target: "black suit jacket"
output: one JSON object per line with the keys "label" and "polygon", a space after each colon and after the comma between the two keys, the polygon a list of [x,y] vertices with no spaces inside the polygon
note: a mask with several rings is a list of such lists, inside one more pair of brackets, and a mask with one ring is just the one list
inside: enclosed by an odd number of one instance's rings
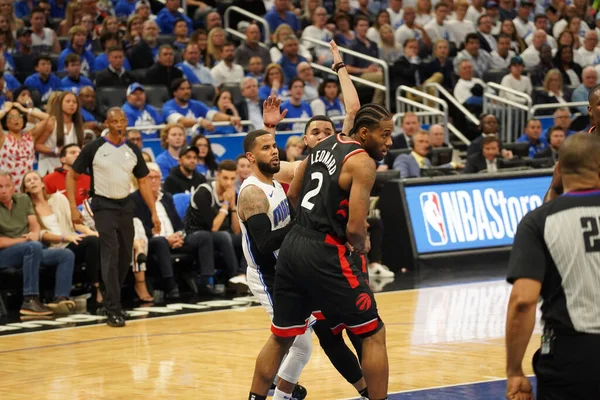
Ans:
{"label": "black suit jacket", "polygon": [[392,137],[392,144],[391,149],[405,149],[409,148],[409,144],[406,137],[404,133],[400,134]]}
{"label": "black suit jacket", "polygon": [[487,51],[489,53],[491,53],[493,50],[490,45],[486,38],[480,33],[482,32],[477,31],[477,35],[479,39],[480,43],[480,49]]}
{"label": "black suit jacket", "polygon": [[[556,104],[559,102],[555,96],[550,96],[547,92],[543,91],[534,91],[533,96],[533,104]],[[571,90],[563,87],[563,97],[568,103],[571,98]],[[538,111],[540,115],[551,115],[556,109],[542,109]]]}
{"label": "black suit jacket", "polygon": [[95,74],[95,83],[96,87],[116,86],[119,87],[126,87],[135,81],[134,79],[128,71],[124,71],[124,72],[120,77],[108,68],[107,68]]}
{"label": "black suit jacket", "polygon": [[389,71],[392,82],[392,87],[396,88],[401,85],[405,85],[411,87],[416,87],[416,77],[415,75],[419,68],[419,65],[411,63],[406,56],[403,55],[391,66]]}
{"label": "black suit jacket", "polygon": [[421,81],[424,81],[431,77],[434,73],[438,72],[442,74],[444,78],[442,82],[442,86],[451,92],[455,86],[454,69],[452,61],[447,58],[443,65],[439,59],[434,59],[429,62],[421,64]]}
{"label": "black suit jacket", "polygon": [[155,62],[152,50],[146,42],[142,40],[129,51],[128,57],[132,70],[150,68]]}
{"label": "black suit jacket", "polygon": [[[138,190],[131,195],[135,204],[134,216],[140,219],[146,232],[146,236],[149,238],[153,237],[152,230],[153,225],[152,222],[152,216],[150,210]],[[170,220],[175,232],[182,231],[184,226],[177,212],[171,195],[167,193],[164,193],[160,201],[164,208]]]}
{"label": "black suit jacket", "polygon": [[[247,120],[249,119],[249,115],[248,106],[245,98],[243,98],[239,103],[235,104],[235,106],[238,112],[241,119],[242,120]],[[261,113],[262,113],[263,109],[263,102],[259,100],[258,102]]]}
{"label": "black suit jacket", "polygon": [[168,68],[157,62],[148,69],[145,76],[143,83],[153,85],[164,85],[168,88],[170,88],[171,83],[174,79],[183,77],[183,72],[177,68],[173,67]]}
{"label": "black suit jacket", "polygon": [[[487,169],[487,164],[485,159],[482,154],[475,154],[468,157],[467,160],[464,171],[465,174],[473,173],[477,173]],[[498,170],[505,167],[503,160],[501,158],[497,158],[496,161]]]}

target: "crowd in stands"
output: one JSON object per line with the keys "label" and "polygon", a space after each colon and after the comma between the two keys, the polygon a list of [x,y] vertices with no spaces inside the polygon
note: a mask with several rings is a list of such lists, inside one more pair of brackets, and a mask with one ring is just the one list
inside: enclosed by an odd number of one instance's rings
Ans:
{"label": "crowd in stands", "polygon": [[[85,278],[100,303],[97,236],[89,215],[89,177],[82,175],[77,184],[77,201],[88,214],[88,225],[72,226],[65,202],[65,176],[81,148],[102,135],[107,110],[116,105],[125,111],[130,129],[126,137],[143,150],[145,140],[159,140],[164,152],[156,154],[145,153],[163,230],[153,237],[148,209],[140,198],[136,203],[136,235],[133,267],[136,293],[142,301],[152,301],[145,271],[170,300],[179,297],[171,254],[185,254],[193,259],[196,269],[188,280],[197,292],[215,295],[215,258],[225,266],[224,274],[231,285],[244,285],[240,230],[235,212],[236,191],[250,171],[244,155],[234,161],[218,160],[211,148],[210,134],[232,134],[263,127],[262,102],[273,94],[281,99],[288,118],[309,118],[315,115],[344,116],[344,104],[336,77],[313,68],[311,62],[330,68],[332,59],[329,49],[314,42],[335,40],[338,45],[388,63],[389,78],[379,64],[346,53],[344,61],[349,73],[372,83],[390,82],[390,94],[400,85],[421,89],[425,83],[437,83],[447,89],[461,104],[480,116],[489,70],[502,71],[501,86],[531,95],[535,104],[586,101],[589,91],[597,84],[600,67],[600,15],[588,0],[298,0],[187,1],[183,11],[180,0],[0,0],[0,220],[0,269],[21,264],[25,277],[23,313],[51,313],[39,300],[38,275],[40,265],[57,265],[55,297],[48,303],[58,311],[71,310],[74,305],[68,296],[74,270],[85,264]],[[514,150],[499,136],[499,122],[493,114],[481,115],[479,127],[464,134],[471,140],[466,160],[431,158],[432,151],[449,148],[445,126],[422,126],[417,115],[406,112],[393,136],[394,152],[378,168],[399,170],[402,178],[419,177],[425,169],[436,167],[475,173],[513,166]],[[544,130],[538,120],[528,120],[515,137],[527,146],[526,157],[556,161],[559,146],[571,132],[572,113],[588,114],[587,107],[550,109],[554,126]],[[267,42],[264,28],[250,18],[232,12],[231,27],[239,31],[243,39],[224,30],[224,11],[230,4],[257,14],[267,20],[271,36]],[[280,158],[294,161],[307,151],[301,139],[291,137]],[[358,84],[362,101],[384,104],[386,92]],[[281,124],[279,130],[303,131],[304,122]],[[497,95],[523,105],[523,98],[505,90]],[[22,263],[23,254],[34,254]]]}

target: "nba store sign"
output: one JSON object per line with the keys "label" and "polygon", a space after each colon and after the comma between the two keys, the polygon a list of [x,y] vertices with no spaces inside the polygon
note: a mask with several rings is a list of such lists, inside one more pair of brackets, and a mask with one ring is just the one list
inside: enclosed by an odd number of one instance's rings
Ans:
{"label": "nba store sign", "polygon": [[520,177],[518,178],[456,182],[433,185],[408,186],[404,188],[417,251],[419,254],[448,251],[464,250],[512,245],[518,224],[526,213],[542,205],[544,195],[551,181],[551,176]]}

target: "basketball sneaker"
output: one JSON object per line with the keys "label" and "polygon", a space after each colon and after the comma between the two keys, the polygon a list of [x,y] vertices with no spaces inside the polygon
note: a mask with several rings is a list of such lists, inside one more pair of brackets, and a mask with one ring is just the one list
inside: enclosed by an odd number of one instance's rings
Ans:
{"label": "basketball sneaker", "polygon": [[393,277],[396,275],[391,271],[390,271],[388,267],[383,265],[379,263],[370,263],[368,267],[368,269],[369,277],[372,279],[377,277],[382,278],[388,278]]}
{"label": "basketball sneaker", "polygon": [[292,393],[292,400],[301,400],[305,399],[307,395],[307,391],[306,388],[301,385],[297,384],[296,385]]}

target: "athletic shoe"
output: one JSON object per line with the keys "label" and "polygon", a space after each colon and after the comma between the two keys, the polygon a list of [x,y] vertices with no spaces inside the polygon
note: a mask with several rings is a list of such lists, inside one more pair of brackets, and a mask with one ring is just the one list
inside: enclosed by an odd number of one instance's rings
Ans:
{"label": "athletic shoe", "polygon": [[249,288],[246,277],[245,275],[239,275],[229,279],[229,286],[234,289],[235,289],[238,294],[244,294],[248,292]]}
{"label": "athletic shoe", "polygon": [[394,282],[394,277],[390,277],[386,278],[377,277],[369,280],[369,285],[371,289],[374,293],[377,293],[383,291],[385,286],[390,283]]}
{"label": "athletic shoe", "polygon": [[307,391],[306,388],[301,385],[297,384],[296,385],[292,393],[292,400],[301,400],[305,399],[307,395]]}
{"label": "athletic shoe", "polygon": [[52,315],[52,310],[45,305],[41,303],[39,297],[35,296],[25,297],[20,309],[20,314],[24,315],[35,316],[43,316]]}
{"label": "athletic shoe", "polygon": [[70,314],[74,312],[76,308],[76,303],[72,300],[71,300],[66,297],[56,297],[52,302],[48,304],[48,306],[54,314]]}
{"label": "athletic shoe", "polygon": [[387,266],[377,263],[370,263],[368,269],[369,276],[371,279],[376,277],[385,278],[394,277],[395,275]]}
{"label": "athletic shoe", "polygon": [[107,325],[113,327],[123,327],[126,325],[122,313],[116,314],[118,313],[108,313],[107,318]]}

